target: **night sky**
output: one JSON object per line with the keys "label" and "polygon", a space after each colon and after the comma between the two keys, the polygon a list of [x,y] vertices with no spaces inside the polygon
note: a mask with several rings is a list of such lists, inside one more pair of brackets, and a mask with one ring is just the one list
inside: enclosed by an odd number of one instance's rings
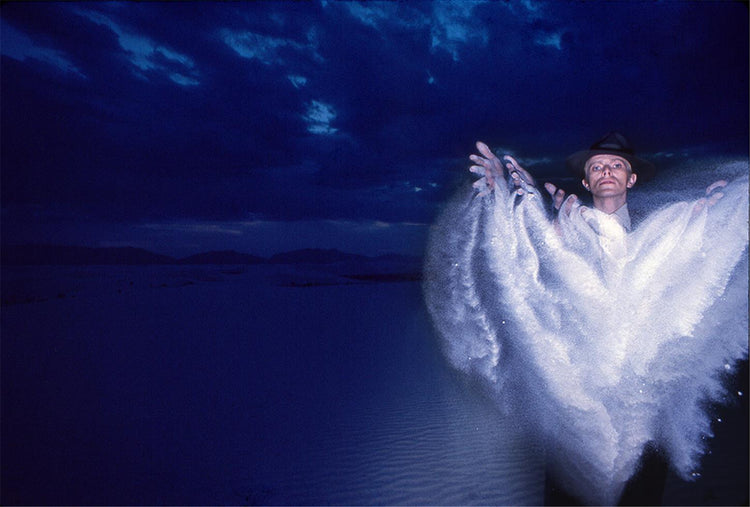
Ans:
{"label": "night sky", "polygon": [[521,1],[485,2],[262,2],[234,3],[5,3],[1,4],[1,154],[2,242],[142,247],[163,254],[185,256],[203,251],[229,249],[261,255],[304,247],[331,248],[372,255],[390,252],[421,254],[429,225],[460,183],[470,180],[468,157],[477,139],[517,156],[535,175],[563,175],[565,158],[613,129],[626,133],[640,154],[657,161],[709,153],[748,156],[748,10],[746,2],[628,1]]}

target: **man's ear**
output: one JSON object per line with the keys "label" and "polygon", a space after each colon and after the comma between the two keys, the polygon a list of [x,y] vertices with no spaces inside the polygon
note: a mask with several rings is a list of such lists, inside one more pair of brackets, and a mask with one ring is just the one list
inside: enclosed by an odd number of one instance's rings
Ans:
{"label": "man's ear", "polygon": [[633,173],[631,173],[628,179],[627,185],[626,183],[627,188],[632,188],[635,183],[637,179],[637,174]]}
{"label": "man's ear", "polygon": [[585,177],[581,181],[581,182],[583,186],[586,190],[589,190],[589,185]]}

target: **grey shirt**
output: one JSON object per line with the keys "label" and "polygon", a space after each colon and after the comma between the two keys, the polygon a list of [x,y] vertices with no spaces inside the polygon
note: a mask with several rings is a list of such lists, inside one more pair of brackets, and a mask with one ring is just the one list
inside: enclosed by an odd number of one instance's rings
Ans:
{"label": "grey shirt", "polygon": [[632,229],[630,216],[628,209],[627,203],[626,203],[611,214],[623,227],[629,233]]}

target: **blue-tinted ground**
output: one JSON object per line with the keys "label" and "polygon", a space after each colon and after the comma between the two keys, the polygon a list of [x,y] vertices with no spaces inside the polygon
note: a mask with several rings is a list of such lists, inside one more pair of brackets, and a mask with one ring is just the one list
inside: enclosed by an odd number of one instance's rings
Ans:
{"label": "blue-tinted ground", "polygon": [[115,273],[103,268],[65,268],[76,287],[66,292],[52,291],[50,300],[4,306],[2,323],[3,504],[218,504],[529,503],[541,498],[540,473],[515,431],[452,377],[433,341],[417,282],[339,285],[340,280],[325,275],[289,273],[269,279],[262,273],[225,274],[216,269],[136,268]]}
{"label": "blue-tinted ground", "polygon": [[[92,268],[16,268],[3,271],[3,297],[17,295],[2,311],[2,504],[539,504],[543,498],[543,462],[533,442],[527,441],[512,419],[505,418],[444,364],[423,305],[419,282],[353,283],[334,276],[293,271],[280,274],[267,268]],[[666,504],[740,504],[747,501],[747,402],[743,406],[726,411],[702,479],[690,485],[670,477],[665,495]]]}

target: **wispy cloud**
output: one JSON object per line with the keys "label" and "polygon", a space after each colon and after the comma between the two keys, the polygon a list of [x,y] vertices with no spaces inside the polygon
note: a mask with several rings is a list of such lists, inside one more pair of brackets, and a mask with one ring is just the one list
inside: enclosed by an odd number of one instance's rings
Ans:
{"label": "wispy cloud", "polygon": [[539,34],[535,39],[535,43],[542,46],[547,46],[552,47],[558,50],[562,50],[562,33],[557,32],[555,33],[549,33]]}
{"label": "wispy cloud", "polygon": [[393,25],[405,28],[422,28],[429,25],[430,19],[419,10],[397,2],[380,2],[376,3],[356,2],[345,2],[341,4],[348,12],[351,16],[357,19],[364,24],[370,26],[379,30],[388,25]]}
{"label": "wispy cloud", "polygon": [[307,78],[303,76],[297,75],[288,75],[287,77],[294,86],[295,88],[299,89],[303,87],[307,84]]}
{"label": "wispy cloud", "polygon": [[483,0],[467,0],[459,2],[438,1],[423,5],[432,6],[432,11],[427,13],[403,3],[397,2],[372,3],[358,2],[346,2],[341,4],[348,13],[363,24],[374,28],[384,33],[389,28],[393,27],[410,30],[429,30],[431,51],[447,51],[455,61],[460,61],[460,51],[465,45],[475,44],[486,45],[488,40],[488,30],[474,15],[474,7],[487,2]]}
{"label": "wispy cloud", "polygon": [[387,10],[389,5],[385,4],[376,5],[357,2],[348,2],[343,4],[350,14],[364,24],[377,29],[380,24],[391,18],[391,13]]}
{"label": "wispy cloud", "polygon": [[169,75],[171,80],[180,85],[185,86],[196,86],[200,84],[199,80],[177,73],[173,73]]}
{"label": "wispy cloud", "polygon": [[488,41],[488,31],[473,15],[474,8],[485,1],[466,1],[464,2],[437,2],[433,4],[433,16],[431,32],[431,48],[434,52],[439,49],[446,51],[452,55],[454,61],[460,61],[460,49],[467,44],[475,44],[486,45]]}
{"label": "wispy cloud", "polygon": [[[127,53],[132,64],[141,71],[159,71],[168,77],[177,84],[184,86],[194,86],[200,84],[195,64],[191,58],[154,41],[147,37],[127,30],[110,18],[100,13],[88,10],[80,10],[79,14],[98,24],[106,26],[116,34],[120,45]],[[159,61],[164,59],[174,66],[181,68],[181,72],[175,72],[173,68],[169,68]]]}
{"label": "wispy cloud", "polygon": [[332,106],[323,102],[314,99],[308,106],[308,110],[303,117],[308,124],[308,131],[315,134],[334,134],[338,129],[331,127],[330,123],[336,118],[336,113]]}
{"label": "wispy cloud", "polygon": [[86,77],[71,61],[66,54],[61,51],[39,45],[29,36],[0,19],[0,53],[17,60],[22,61],[29,59],[37,60],[51,65],[67,73],[76,75],[84,78]]}
{"label": "wispy cloud", "polygon": [[236,31],[225,29],[221,31],[221,39],[240,56],[244,58],[257,60],[266,65],[282,65],[286,63],[281,55],[282,50],[290,49],[307,54],[316,61],[323,61],[317,50],[317,36],[315,30],[311,28],[307,33],[305,43],[300,43],[292,39],[269,36],[250,31]]}

